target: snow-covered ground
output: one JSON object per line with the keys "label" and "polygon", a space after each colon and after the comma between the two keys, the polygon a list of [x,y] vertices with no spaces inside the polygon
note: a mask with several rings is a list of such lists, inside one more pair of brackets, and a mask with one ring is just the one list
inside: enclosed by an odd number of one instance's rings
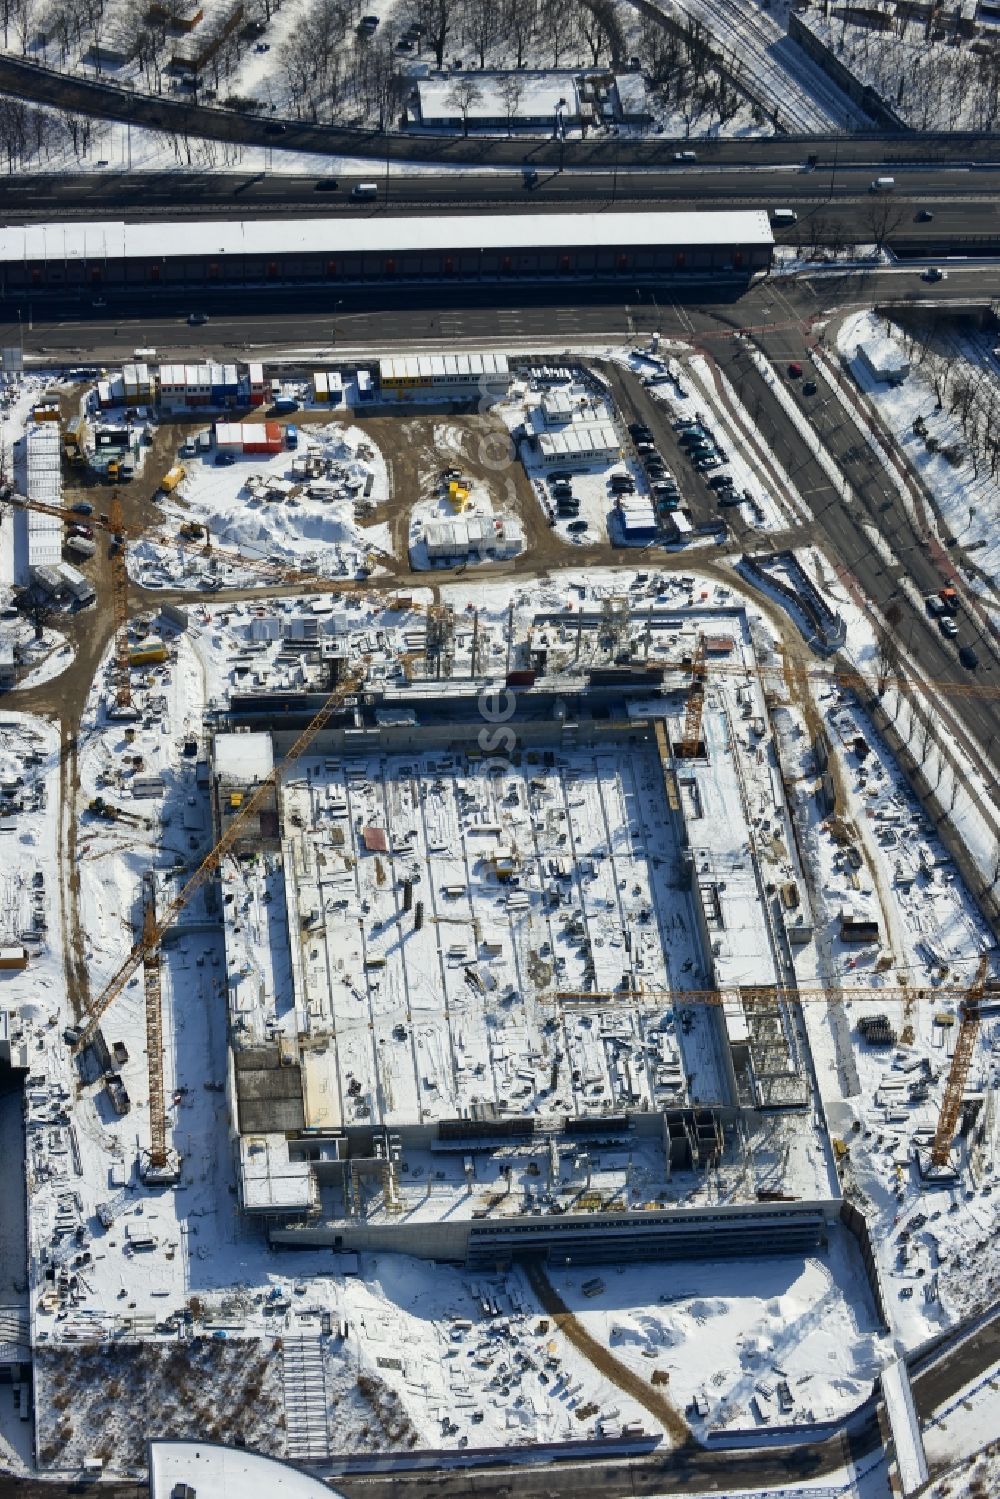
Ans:
{"label": "snow-covered ground", "polygon": [[212,558],[197,545],[188,549],[143,539],[129,549],[130,570],[147,588],[171,585],[213,587],[217,578],[231,584],[253,580],[253,570],[243,568],[227,551],[264,564],[269,560],[285,562],[305,572],[344,577],[377,570],[379,556],[392,552],[388,525],[363,525],[360,518],[388,498],[388,477],[383,457],[368,435],[350,424],[300,425],[298,447],[273,454],[235,454],[231,466],[217,466],[217,448],[181,460],[186,474],[177,489],[161,503],[168,534],[191,522],[206,528],[219,552]]}
{"label": "snow-covered ground", "polygon": [[[604,1291],[589,1297],[581,1289],[594,1275],[592,1268],[554,1273],[552,1282],[586,1328],[628,1367],[647,1379],[653,1369],[669,1374],[669,1395],[700,1435],[726,1428],[829,1420],[848,1412],[869,1394],[874,1379],[890,1351],[884,1339],[855,1253],[844,1233],[833,1233],[826,1256],[807,1259],[756,1258],[749,1278],[743,1265],[723,1262],[671,1263],[666,1277],[662,1265],[629,1266],[602,1272]],[[709,1409],[703,1416],[690,1408],[696,1399]]]}
{"label": "snow-covered ground", "polygon": [[[460,473],[456,479],[440,478],[433,498],[420,499],[410,511],[408,548],[411,567],[416,570],[434,567],[437,559],[428,556],[427,533],[428,524],[457,521],[461,523],[474,519],[485,521],[487,538],[483,546],[470,557],[470,561],[486,561],[493,557],[499,530],[504,522],[513,519],[494,510],[490,486],[483,480]],[[450,487],[453,482],[459,488],[453,495]],[[523,539],[517,550],[523,550]]]}
{"label": "snow-covered ground", "polygon": [[861,109],[787,35],[786,27],[767,10],[750,0],[736,0],[728,5],[718,0],[665,0],[664,9],[677,12],[704,27],[717,51],[724,57],[734,74],[752,79],[751,90],[769,101],[775,125],[787,131],[838,131],[862,128],[871,123]]}
{"label": "snow-covered ground", "polygon": [[20,713],[3,711],[0,728],[0,847],[3,851],[0,902],[0,946],[24,946],[28,964],[23,970],[0,972],[0,1007],[12,1011],[27,1005],[30,1014],[42,1016],[63,988],[61,878],[58,850],[59,826],[59,730],[45,720]]}
{"label": "snow-covered ground", "polygon": [[[942,536],[953,535],[975,558],[977,571],[965,569],[968,585],[994,607],[1000,603],[995,582],[1000,565],[1000,486],[982,458],[974,465],[958,422],[949,408],[959,381],[995,388],[1000,400],[1000,378],[986,339],[972,340],[961,351],[949,348],[939,356],[930,353],[923,364],[913,357],[909,374],[901,384],[893,386],[875,379],[856,354],[859,343],[886,344],[905,358],[909,348],[901,329],[873,312],[860,312],[846,317],[837,334],[837,346],[862,391],[867,395],[931,494],[942,519]],[[943,410],[937,410],[936,378],[946,396]],[[913,431],[916,418],[923,418],[925,433]],[[954,448],[959,461],[955,462],[945,455]]]}
{"label": "snow-covered ground", "polygon": [[909,129],[926,131],[993,130],[996,122],[996,105],[993,76],[986,59],[992,49],[983,35],[991,30],[987,16],[978,36],[961,36],[942,24],[929,38],[924,20],[901,13],[890,29],[882,31],[870,26],[852,24],[848,10],[830,8],[829,12],[817,8],[801,14],[802,22],[835,53],[837,60],[863,85],[874,89]]}

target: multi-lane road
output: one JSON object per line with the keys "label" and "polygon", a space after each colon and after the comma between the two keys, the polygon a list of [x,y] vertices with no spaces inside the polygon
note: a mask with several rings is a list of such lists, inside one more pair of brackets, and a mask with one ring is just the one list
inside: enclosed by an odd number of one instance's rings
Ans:
{"label": "multi-lane road", "polygon": [[794,208],[799,222],[776,231],[776,237],[792,243],[867,242],[888,237],[899,253],[1000,250],[1000,166],[969,167],[939,164],[895,168],[896,189],[890,198],[870,192],[875,167],[861,164],[829,164],[810,168],[786,146],[783,161],[763,170],[706,163],[641,171],[541,168],[533,187],[527,187],[521,171],[407,173],[382,167],[378,174],[379,196],[373,205],[351,198],[351,186],[374,173],[355,162],[352,175],[276,173],[266,169],[267,152],[260,152],[260,169],[233,173],[130,173],[112,167],[88,173],[3,178],[0,182],[0,216],[7,222],[115,218],[182,220],[195,217],[252,217],[292,213],[354,220],[370,215],[651,210],[702,211],[712,208]]}

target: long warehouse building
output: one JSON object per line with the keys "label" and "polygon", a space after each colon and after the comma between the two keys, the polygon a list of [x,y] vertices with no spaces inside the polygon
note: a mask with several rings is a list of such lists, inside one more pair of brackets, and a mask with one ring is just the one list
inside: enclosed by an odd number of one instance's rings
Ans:
{"label": "long warehouse building", "polygon": [[566,278],[594,281],[715,278],[746,279],[770,267],[774,241],[765,211],[692,213],[657,212],[475,215],[394,218],[379,216],[194,222],[38,224],[0,227],[0,295],[147,287],[243,287],[337,283],[532,281]]}

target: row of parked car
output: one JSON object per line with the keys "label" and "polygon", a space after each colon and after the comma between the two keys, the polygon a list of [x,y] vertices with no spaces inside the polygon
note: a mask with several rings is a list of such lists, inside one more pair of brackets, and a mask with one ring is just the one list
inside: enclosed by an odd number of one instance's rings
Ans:
{"label": "row of parked car", "polygon": [[711,472],[720,468],[728,461],[728,455],[718,444],[710,432],[699,422],[693,419],[683,419],[673,423],[680,445],[685,451],[696,471],[709,476],[706,481],[709,488],[716,492],[720,507],[739,505],[744,497],[736,488],[734,478],[729,474]]}
{"label": "row of parked car", "polygon": [[568,529],[571,533],[578,534],[587,530],[587,522],[579,518],[580,500],[572,491],[572,474],[568,471],[556,471],[549,475],[549,482],[555,507],[555,519],[565,519],[569,521]]}
{"label": "row of parked car", "polygon": [[[644,471],[654,501],[662,511],[679,509],[681,497],[675,478],[656,448],[652,432],[645,423],[635,422],[630,424],[628,429]],[[615,489],[617,476],[612,476],[612,492],[623,492]]]}

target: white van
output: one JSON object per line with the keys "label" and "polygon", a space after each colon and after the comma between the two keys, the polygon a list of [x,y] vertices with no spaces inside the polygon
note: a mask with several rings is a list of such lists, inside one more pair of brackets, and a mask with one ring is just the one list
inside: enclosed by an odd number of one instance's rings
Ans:
{"label": "white van", "polygon": [[352,190],[352,197],[358,199],[364,199],[368,200],[375,199],[378,193],[378,187],[377,183],[371,182],[362,182],[356,184]]}
{"label": "white van", "polygon": [[770,217],[773,224],[778,225],[791,225],[797,222],[797,213],[789,208],[781,208],[772,210]]}
{"label": "white van", "polygon": [[895,178],[887,176],[885,177],[878,177],[871,182],[870,191],[876,193],[892,192],[895,187]]}

